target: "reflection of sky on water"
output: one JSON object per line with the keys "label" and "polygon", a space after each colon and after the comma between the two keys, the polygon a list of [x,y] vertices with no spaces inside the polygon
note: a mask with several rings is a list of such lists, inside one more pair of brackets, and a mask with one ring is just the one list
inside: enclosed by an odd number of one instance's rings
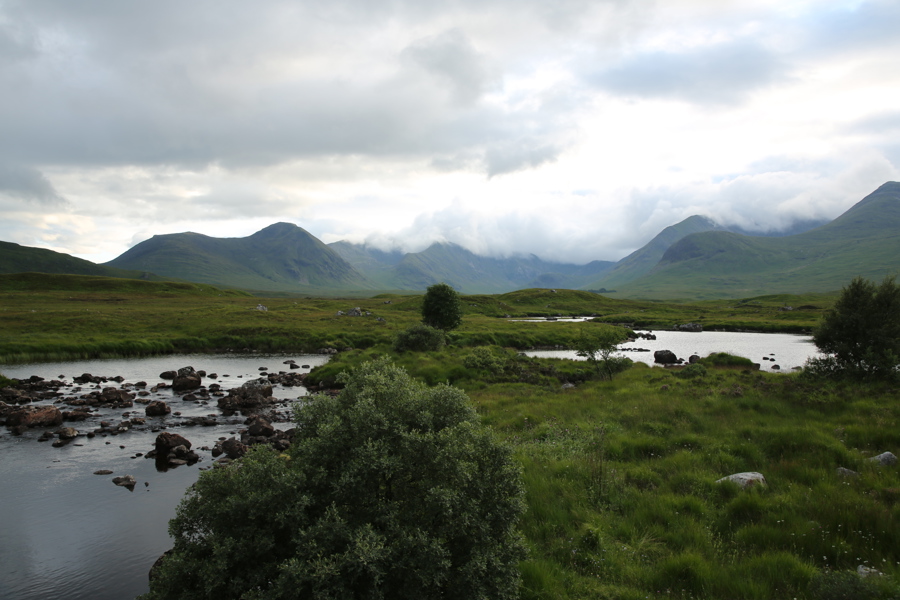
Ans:
{"label": "reflection of sky on water", "polygon": [[[135,431],[111,437],[78,438],[63,448],[53,448],[50,442],[36,442],[40,429],[13,438],[5,427],[0,428],[0,504],[4,512],[0,524],[0,598],[23,600],[62,598],[73,600],[122,600],[147,592],[147,574],[155,559],[172,545],[166,527],[187,487],[196,480],[200,468],[212,465],[210,453],[198,452],[204,459],[196,465],[179,467],[164,473],[157,472],[153,461],[132,455],[151,451],[156,433]],[[0,369],[7,377],[26,378],[34,374],[52,380],[63,374],[67,380],[85,372],[108,377],[122,374],[126,382],[146,381],[151,386],[159,381],[158,373],[188,365],[223,375],[218,381],[226,390],[258,376],[261,365],[273,372],[290,370],[282,363],[289,358],[313,366],[327,362],[327,356],[194,355],[4,366]],[[228,423],[212,427],[180,427],[174,430],[189,439],[195,448],[212,447],[217,439],[237,434],[240,424]],[[149,397],[163,399],[187,416],[218,413],[214,401],[205,406],[176,399],[167,389]],[[143,406],[137,403],[132,409],[104,410],[101,418],[115,422],[125,419],[124,412],[143,417]],[[132,474],[138,481],[133,493],[110,482],[114,476]],[[306,393],[303,387],[276,389],[276,397],[294,399]],[[66,424],[87,432],[97,427],[96,421]],[[113,470],[113,475],[92,475],[99,469]],[[168,416],[163,421],[174,424],[178,417]]]}
{"label": "reflection of sky on water", "polygon": [[[670,350],[686,361],[692,353],[703,357],[715,352],[723,352],[747,358],[762,365],[762,369],[770,371],[772,366],[777,364],[781,371],[789,371],[795,367],[801,367],[809,357],[819,354],[810,337],[791,334],[743,333],[737,332],[706,332],[696,333],[665,331],[654,331],[657,340],[640,339],[620,345],[625,349],[641,348],[650,352],[625,351],[620,353],[631,359],[653,365],[653,352],[659,350]],[[582,360],[572,351],[528,351],[529,356],[568,358]],[[774,358],[774,361],[764,361],[763,357]]]}

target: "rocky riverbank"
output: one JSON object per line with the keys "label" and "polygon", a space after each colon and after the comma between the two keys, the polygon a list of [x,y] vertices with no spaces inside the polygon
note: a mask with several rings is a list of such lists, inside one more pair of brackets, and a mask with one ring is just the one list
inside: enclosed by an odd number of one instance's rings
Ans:
{"label": "rocky riverbank", "polygon": [[[127,381],[121,376],[102,376],[84,373],[68,380],[63,377],[48,379],[37,376],[12,380],[12,384],[0,390],[0,425],[5,426],[8,434],[50,443],[56,447],[79,446],[94,438],[111,438],[105,442],[111,446],[115,437],[121,449],[132,448],[146,440],[146,450],[132,453],[132,458],[144,457],[155,460],[158,471],[208,460],[225,463],[240,457],[253,445],[265,444],[283,452],[290,444],[292,429],[277,429],[277,424],[290,422],[290,405],[298,399],[290,389],[302,386],[306,375],[294,360],[284,361],[287,370],[271,371],[265,366],[258,367],[258,376],[228,390],[217,382],[218,375],[188,366],[160,373],[158,382]],[[193,447],[187,430],[193,427],[224,427],[229,435],[223,436],[212,446]],[[118,477],[118,484],[133,490],[133,483]]]}

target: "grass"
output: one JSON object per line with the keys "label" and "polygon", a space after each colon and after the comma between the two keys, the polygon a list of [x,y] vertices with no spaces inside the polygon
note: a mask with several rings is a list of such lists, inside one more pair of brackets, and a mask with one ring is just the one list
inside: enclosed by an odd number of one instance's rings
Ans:
{"label": "grass", "polygon": [[[422,296],[384,294],[369,298],[255,297],[243,292],[227,291],[203,284],[133,280],[88,276],[21,274],[0,276],[0,363],[173,353],[251,349],[261,351],[315,351],[323,349],[367,348],[392,341],[397,333],[420,321]],[[571,346],[581,329],[595,324],[517,322],[506,317],[594,315],[600,324],[623,323],[634,327],[667,328],[683,322],[700,322],[708,329],[768,331],[810,331],[832,300],[791,297],[749,299],[735,303],[684,304],[614,300],[587,291],[531,289],[506,294],[463,296],[464,324],[448,335],[450,345],[464,347],[490,345],[518,348]],[[371,314],[365,317],[347,317],[336,314],[358,306]],[[784,303],[797,299],[807,309],[782,312]],[[267,307],[266,311],[255,310],[260,303]]]}
{"label": "grass", "polygon": [[[577,379],[580,362],[521,359],[532,376],[516,377],[496,366],[490,373],[464,366],[491,359],[483,349],[452,348],[442,352],[397,354],[396,361],[429,384],[447,380],[467,390],[486,423],[513,447],[523,469],[529,507],[521,525],[531,550],[523,566],[523,598],[727,598],[738,599],[859,597],[896,598],[900,592],[900,476],[896,467],[877,467],[865,459],[900,446],[900,409],[892,385],[820,382],[798,374],[771,374],[737,368],[722,356],[699,377],[684,380],[673,371],[637,365],[609,382],[591,380],[588,371],[575,388],[561,388],[560,381]],[[743,470],[763,472],[769,485],[744,491],[716,480]],[[336,361],[313,372],[338,371],[389,351],[385,348],[338,355]],[[877,581],[861,580],[854,574],[858,565],[876,568],[887,576]],[[489,349],[497,361],[518,361],[498,347]],[[858,471],[858,478],[843,478],[836,473],[838,466]]]}

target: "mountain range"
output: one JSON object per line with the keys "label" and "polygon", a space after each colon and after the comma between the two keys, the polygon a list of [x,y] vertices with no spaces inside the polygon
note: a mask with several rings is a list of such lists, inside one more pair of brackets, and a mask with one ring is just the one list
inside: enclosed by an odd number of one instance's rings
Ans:
{"label": "mountain range", "polygon": [[858,275],[877,280],[900,269],[900,182],[887,182],[830,223],[800,222],[785,235],[751,235],[734,228],[727,228],[703,216],[693,216],[663,230],[646,245],[617,262],[596,261],[583,265],[547,262],[534,255],[503,258],[480,256],[452,243],[435,243],[419,253],[402,253],[341,241],[327,245],[296,225],[278,222],[244,238],[216,238],[195,233],[157,235],[140,243],[103,266],[55,252],[0,241],[0,273],[31,271],[185,280],[262,293],[329,295],[422,289],[436,282],[446,282],[464,293],[500,293],[532,287],[586,289],[619,297],[672,299],[689,298],[742,297],[772,293],[835,291]]}

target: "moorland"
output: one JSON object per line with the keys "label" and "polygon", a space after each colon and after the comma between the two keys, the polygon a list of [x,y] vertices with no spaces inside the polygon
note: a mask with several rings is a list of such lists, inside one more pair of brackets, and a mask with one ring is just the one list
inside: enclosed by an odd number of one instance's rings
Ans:
{"label": "moorland", "polygon": [[[527,507],[520,525],[529,553],[521,564],[522,598],[894,598],[900,596],[900,473],[896,466],[882,466],[869,459],[885,451],[900,452],[900,407],[894,382],[823,380],[806,373],[768,374],[732,357],[711,357],[691,371],[633,366],[608,381],[595,377],[583,362],[522,357],[515,349],[544,346],[571,346],[582,328],[605,328],[617,323],[642,328],[668,328],[684,322],[702,323],[705,329],[809,332],[833,304],[838,294],[782,295],[686,303],[615,300],[585,291],[529,289],[504,294],[463,296],[464,324],[449,334],[449,346],[434,352],[395,352],[390,345],[395,335],[421,319],[421,295],[381,295],[370,298],[262,298],[200,284],[114,279],[89,276],[20,274],[0,276],[0,364],[35,360],[221,351],[337,351],[328,366],[310,375],[312,385],[364,361],[387,356],[425,383],[450,382],[466,391],[484,423],[513,450],[525,483]],[[598,322],[541,324],[516,321],[505,317],[595,315]],[[720,478],[745,471],[763,473],[768,484],[745,489]],[[856,572],[860,566],[879,572],[863,579]],[[358,306],[361,316],[346,315]]]}

